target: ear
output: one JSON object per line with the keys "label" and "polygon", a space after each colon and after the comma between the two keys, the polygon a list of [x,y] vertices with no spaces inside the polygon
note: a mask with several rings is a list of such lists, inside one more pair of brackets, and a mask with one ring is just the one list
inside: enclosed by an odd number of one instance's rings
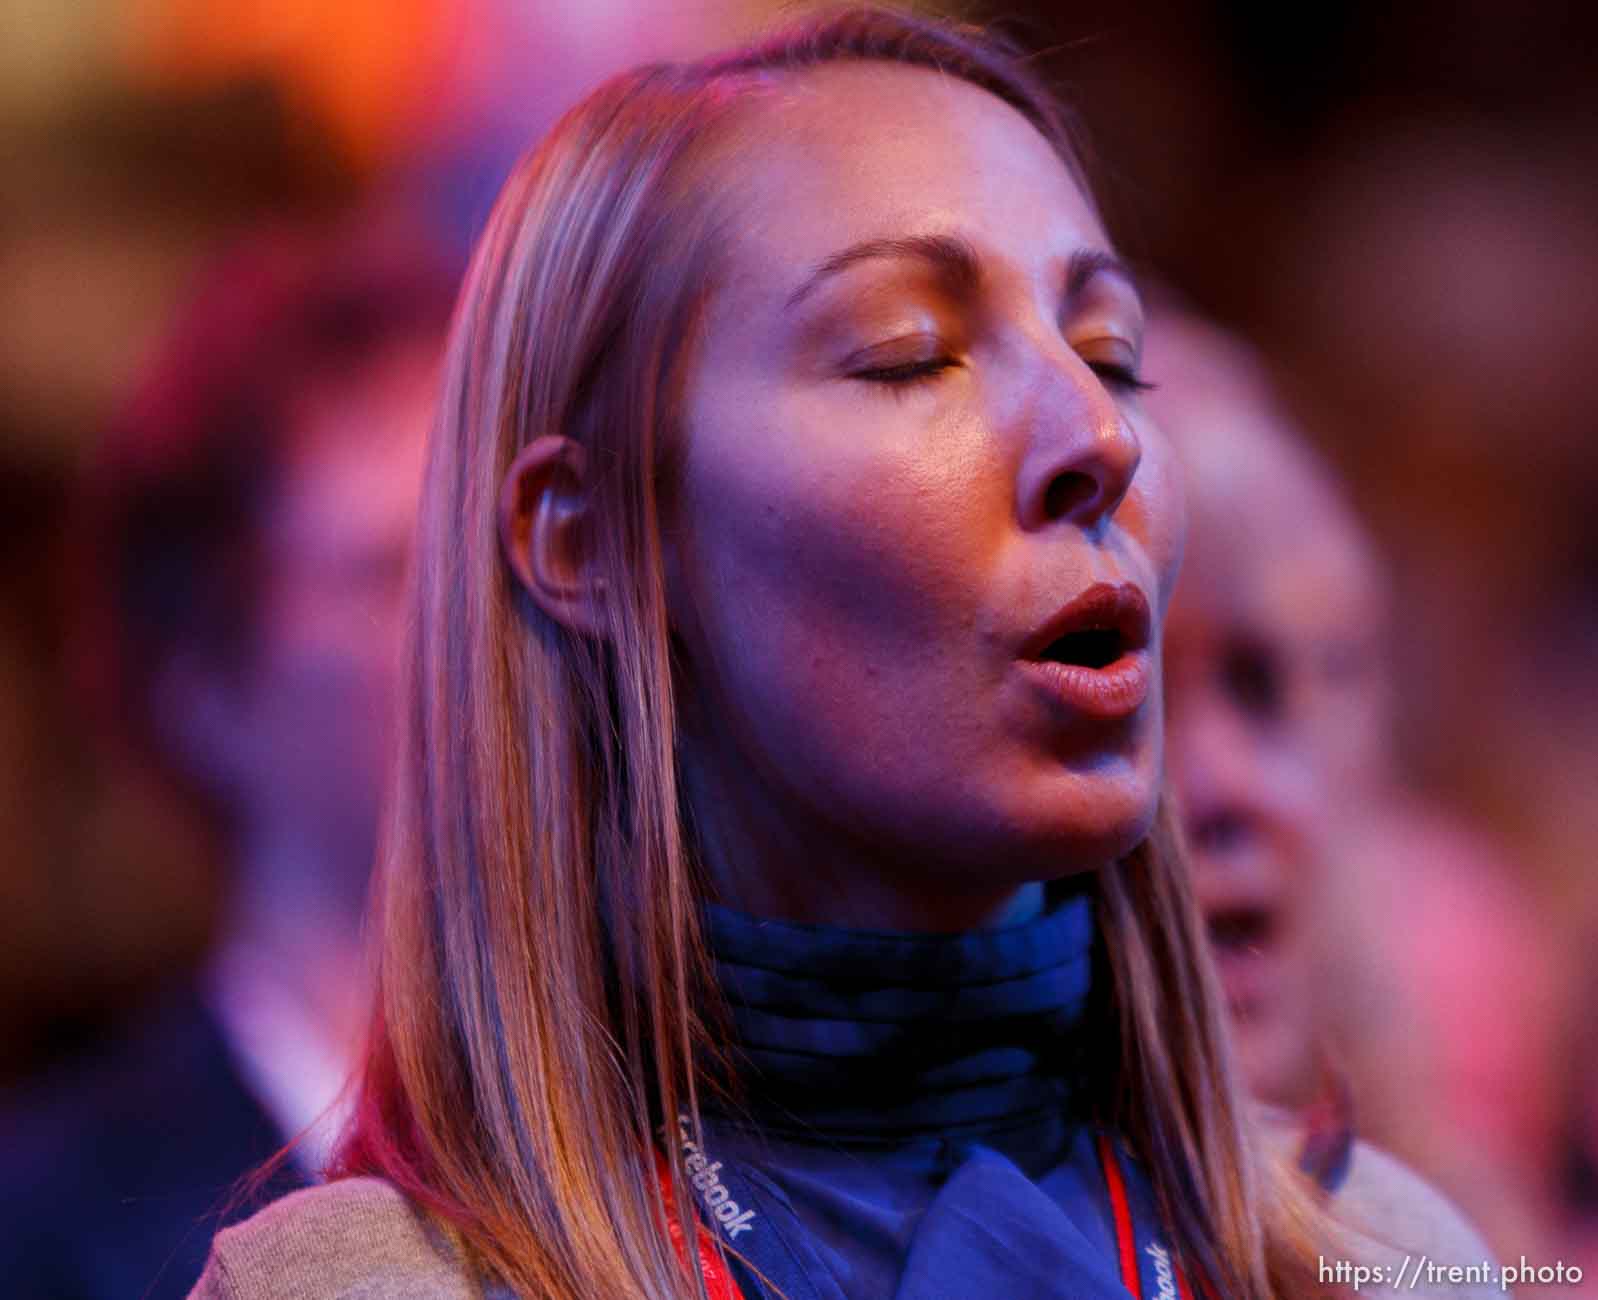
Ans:
{"label": "ear", "polygon": [[580,444],[564,436],[541,436],[520,451],[502,483],[498,505],[498,526],[501,549],[518,582],[545,613],[568,629],[590,635],[599,635],[605,580],[595,572],[586,455]]}

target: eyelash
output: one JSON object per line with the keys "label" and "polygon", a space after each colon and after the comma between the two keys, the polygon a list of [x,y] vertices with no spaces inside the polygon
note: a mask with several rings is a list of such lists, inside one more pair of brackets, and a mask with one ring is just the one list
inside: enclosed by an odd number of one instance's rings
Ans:
{"label": "eyelash", "polygon": [[855,373],[855,378],[895,387],[906,387],[932,379],[946,370],[953,368],[960,363],[949,357],[938,357],[920,361],[903,363],[893,366],[860,371]]}
{"label": "eyelash", "polygon": [[1131,393],[1147,392],[1158,386],[1154,383],[1144,380],[1131,368],[1113,363],[1099,362],[1089,362],[1089,367],[1101,380],[1111,387]]}
{"label": "eyelash", "polygon": [[[927,360],[856,372],[855,378],[895,387],[906,387],[929,380],[960,363],[951,358],[941,357]],[[1141,393],[1154,389],[1156,385],[1143,379],[1128,367],[1112,363],[1090,362],[1089,367],[1107,386],[1130,393]]]}

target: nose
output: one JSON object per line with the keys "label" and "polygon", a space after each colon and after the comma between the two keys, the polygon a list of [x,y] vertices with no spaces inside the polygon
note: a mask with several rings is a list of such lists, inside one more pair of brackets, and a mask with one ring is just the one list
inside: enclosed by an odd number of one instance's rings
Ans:
{"label": "nose", "polygon": [[1017,487],[1022,526],[1030,530],[1069,521],[1091,531],[1110,519],[1130,489],[1142,457],[1141,442],[1103,380],[1072,352],[1056,361],[1049,383],[1040,385],[1030,413],[1030,436]]}
{"label": "nose", "polygon": [[1308,765],[1292,747],[1264,743],[1247,721],[1223,701],[1203,696],[1172,701],[1167,723],[1167,767],[1191,844],[1201,862],[1212,866],[1295,844],[1310,834],[1314,817],[1314,780]]}

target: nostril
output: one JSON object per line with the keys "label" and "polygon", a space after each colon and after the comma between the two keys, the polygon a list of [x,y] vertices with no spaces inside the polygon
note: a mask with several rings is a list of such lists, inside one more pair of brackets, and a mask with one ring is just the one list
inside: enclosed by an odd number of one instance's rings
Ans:
{"label": "nostril", "polygon": [[1044,507],[1046,517],[1051,521],[1073,516],[1096,497],[1099,489],[1096,480],[1086,473],[1073,471],[1057,475],[1049,484],[1045,494]]}

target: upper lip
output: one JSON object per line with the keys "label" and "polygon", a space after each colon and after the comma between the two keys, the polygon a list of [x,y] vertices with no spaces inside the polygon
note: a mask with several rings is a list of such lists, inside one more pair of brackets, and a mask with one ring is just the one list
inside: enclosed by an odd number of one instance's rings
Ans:
{"label": "upper lip", "polygon": [[1151,619],[1149,602],[1140,588],[1130,583],[1097,583],[1087,588],[1050,618],[1027,642],[1020,657],[1030,660],[1044,659],[1048,650],[1064,637],[1091,631],[1111,631],[1119,635],[1119,652],[1125,654],[1145,649],[1149,643]]}

